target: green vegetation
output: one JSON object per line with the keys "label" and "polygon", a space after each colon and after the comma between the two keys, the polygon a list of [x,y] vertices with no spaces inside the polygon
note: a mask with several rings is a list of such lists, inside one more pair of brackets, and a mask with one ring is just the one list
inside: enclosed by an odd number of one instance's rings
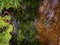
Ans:
{"label": "green vegetation", "polygon": [[[0,45],[9,45],[9,42],[11,38],[10,32],[11,33],[13,29],[13,26],[10,24],[9,23],[8,21],[7,23],[7,19],[9,22],[10,19],[10,16],[1,17],[0,15]],[[9,20],[8,20],[8,19],[9,19]]]}
{"label": "green vegetation", "polygon": [[[3,9],[4,11],[8,10],[8,13],[7,14],[10,13],[12,15],[0,16],[0,31],[1,33],[0,33],[0,45],[40,45],[39,40],[36,37],[37,36],[37,32],[35,27],[35,19],[36,19],[37,11],[38,10],[38,6],[40,1],[39,0],[31,0],[29,1],[29,0],[2,0],[0,1],[0,11],[1,13],[5,13],[2,11]],[[10,34],[11,32],[14,33],[14,35]],[[4,10],[5,8],[6,10]],[[11,10],[11,12],[9,12]],[[16,21],[15,23],[14,21]],[[10,22],[12,22],[12,24]],[[14,31],[16,32],[14,33]],[[13,20],[13,21],[10,21]],[[12,8],[10,9],[10,8]],[[13,14],[12,14],[13,13]],[[4,15],[4,14],[3,14]],[[15,30],[16,30],[16,31]],[[13,32],[12,31],[13,31]],[[17,35],[17,36],[16,35]],[[15,36],[15,37],[14,37]]]}
{"label": "green vegetation", "polygon": [[20,0],[0,0],[0,11],[2,11],[2,9],[6,8],[7,9],[11,7],[17,8],[19,5],[19,1],[22,1]]}

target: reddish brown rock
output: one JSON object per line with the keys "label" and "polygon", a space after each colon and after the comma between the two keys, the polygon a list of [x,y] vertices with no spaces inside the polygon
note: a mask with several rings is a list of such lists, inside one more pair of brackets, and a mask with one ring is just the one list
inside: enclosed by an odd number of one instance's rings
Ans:
{"label": "reddish brown rock", "polygon": [[44,0],[40,7],[39,8],[38,18],[39,17],[37,20],[37,22],[36,27],[39,35],[39,39],[42,44],[43,45],[60,45],[60,0]]}

